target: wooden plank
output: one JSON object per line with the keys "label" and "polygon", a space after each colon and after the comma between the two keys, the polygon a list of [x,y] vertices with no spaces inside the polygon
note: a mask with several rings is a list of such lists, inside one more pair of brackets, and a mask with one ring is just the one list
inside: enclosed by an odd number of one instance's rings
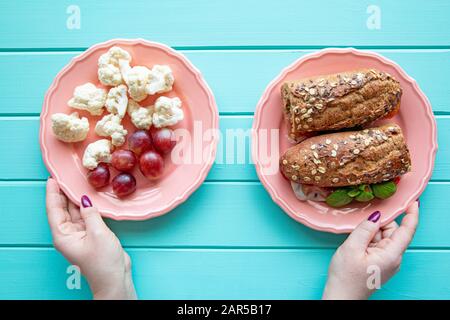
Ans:
{"label": "wooden plank", "polygon": [[[38,141],[39,122],[37,117],[0,117],[0,148],[5,151],[0,158],[0,180],[19,180],[44,179],[48,178],[48,173],[42,161]],[[236,137],[237,129],[248,134],[253,121],[252,116],[221,116],[220,121],[222,140],[218,147],[216,162],[207,178],[210,181],[214,180],[233,181],[258,181],[253,164],[250,161],[249,136]],[[432,179],[437,181],[450,180],[450,146],[447,142],[450,135],[450,116],[437,116],[439,149],[436,160],[434,172]],[[237,156],[242,154],[245,163]],[[230,150],[234,150],[234,158],[230,154]],[[15,139],[11,144],[11,137]],[[227,149],[227,140],[229,143]]]}
{"label": "wooden plank", "polygon": [[[125,247],[226,247],[316,248],[335,248],[345,239],[345,235],[335,235],[311,230],[288,217],[272,200],[260,183],[229,182],[225,183],[207,182],[194,193],[188,201],[166,215],[152,220],[136,222],[126,221],[106,221],[113,231],[117,235]],[[0,225],[4,226],[0,235],[0,245],[17,245],[50,246],[52,241],[45,213],[45,182],[0,182]],[[450,183],[431,183],[421,197],[421,213],[420,226],[411,247],[418,248],[438,247],[443,248],[450,248],[450,216],[448,212],[448,201],[443,195],[450,193]]]}
{"label": "wooden plank", "polygon": [[[213,91],[221,114],[246,113],[253,113],[257,103],[266,86],[283,68],[302,56],[313,51],[307,50],[267,50],[197,51],[181,50],[185,55],[199,68]],[[0,98],[0,114],[7,115],[32,114],[36,115],[40,113],[44,95],[50,84],[57,73],[72,57],[80,52],[43,52],[33,53],[29,52],[21,53],[0,53],[0,69],[3,75],[0,84],[2,91]],[[446,70],[450,70],[450,50],[378,50],[376,51],[397,62],[417,81],[432,103],[434,111],[439,114],[450,112],[450,90],[447,85]]]}
{"label": "wooden plank", "polygon": [[[129,253],[133,262],[133,275],[138,296],[142,299],[320,299],[326,278],[328,265],[333,250],[191,250],[129,249]],[[42,248],[0,248],[0,275],[1,299],[87,299],[91,297],[87,284],[83,280],[80,290],[69,290],[66,285],[68,264],[61,255],[52,249]],[[450,282],[448,276],[448,266],[450,262],[450,251],[439,251],[421,250],[407,252],[404,257],[401,271],[375,294],[374,299],[450,299]]]}
{"label": "wooden plank", "polygon": [[[39,118],[35,116],[30,116],[26,117],[0,117],[0,148],[5,151],[0,158],[0,180],[26,180],[47,179],[49,174],[42,160],[38,139],[39,125]],[[256,181],[257,177],[253,164],[250,163],[250,131],[252,118],[249,116],[244,116],[232,117],[222,116],[220,122],[220,127],[222,135],[222,139],[218,146],[218,150],[215,164],[208,175],[207,180],[251,180]],[[246,136],[236,137],[234,133],[236,129],[243,129]],[[228,148],[228,154],[232,148],[235,156],[231,158],[227,153],[226,148]],[[243,160],[237,157],[242,154],[244,156]],[[11,136],[15,141],[11,144]]]}
{"label": "wooden plank", "polygon": [[320,2],[314,1],[304,2],[285,0],[281,6],[278,2],[242,1],[218,1],[196,0],[187,2],[180,0],[151,2],[137,1],[131,5],[127,2],[96,1],[80,0],[74,4],[64,1],[55,2],[47,1],[0,2],[0,48],[67,48],[86,47],[96,42],[117,37],[132,38],[141,37],[167,43],[172,46],[287,46],[308,45],[316,46],[349,45],[372,46],[383,45],[404,46],[449,45],[450,41],[448,16],[450,12],[450,4],[444,0],[423,2],[418,0],[412,0],[407,3],[408,8],[405,12],[405,2],[381,0],[374,3],[366,1],[348,1],[342,2],[330,1]]}

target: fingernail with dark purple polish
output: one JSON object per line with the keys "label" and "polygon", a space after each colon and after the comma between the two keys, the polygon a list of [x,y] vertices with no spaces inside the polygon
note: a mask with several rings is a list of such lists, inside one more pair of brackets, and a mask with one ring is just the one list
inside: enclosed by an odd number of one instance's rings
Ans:
{"label": "fingernail with dark purple polish", "polygon": [[81,198],[81,203],[84,208],[91,207],[92,207],[92,203],[88,196],[84,195]]}
{"label": "fingernail with dark purple polish", "polygon": [[419,198],[416,200],[418,204],[419,209],[420,207],[420,198]]}
{"label": "fingernail with dark purple polish", "polygon": [[368,218],[368,220],[374,223],[378,221],[379,220],[381,216],[381,212],[380,211],[376,211],[372,213]]}

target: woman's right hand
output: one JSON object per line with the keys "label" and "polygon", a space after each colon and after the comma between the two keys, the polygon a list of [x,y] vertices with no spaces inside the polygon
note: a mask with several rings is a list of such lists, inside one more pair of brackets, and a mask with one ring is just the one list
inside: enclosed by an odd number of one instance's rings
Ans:
{"label": "woman's right hand", "polygon": [[46,202],[48,219],[52,234],[55,247],[61,253],[73,264],[79,267],[88,282],[95,299],[137,299],[131,275],[131,262],[129,256],[123,249],[118,239],[111,230],[107,227],[98,211],[87,196],[83,196],[81,200],[82,206],[79,208],[62,193],[54,179],[49,178],[47,182],[47,197]]}

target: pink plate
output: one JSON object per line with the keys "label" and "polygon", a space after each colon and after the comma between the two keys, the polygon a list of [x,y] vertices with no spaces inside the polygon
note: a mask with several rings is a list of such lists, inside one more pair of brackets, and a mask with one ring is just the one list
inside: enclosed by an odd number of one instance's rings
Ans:
{"label": "pink plate", "polygon": [[[410,77],[395,63],[375,53],[350,49],[327,49],[304,56],[286,68],[269,84],[257,106],[252,131],[252,154],[258,176],[274,201],[292,218],[312,228],[323,231],[338,233],[349,233],[374,210],[382,211],[381,221],[383,225],[388,223],[404,212],[408,205],[417,199],[426,187],[432,173],[437,146],[436,126],[431,106],[427,98],[419,88],[416,82]],[[389,199],[381,201],[377,200],[364,204],[352,204],[342,209],[334,209],[321,202],[300,202],[295,196],[290,184],[278,170],[278,158],[290,145],[287,138],[287,130],[283,118],[280,91],[281,84],[285,81],[323,74],[327,74],[370,67],[388,72],[401,82],[403,90],[400,113],[386,122],[396,122],[402,127],[412,158],[412,171],[401,178],[397,192]]]}
{"label": "pink plate", "polygon": [[[67,196],[79,206],[81,195],[87,194],[95,205],[104,216],[119,220],[141,220],[155,217],[168,212],[187,199],[203,182],[214,160],[218,138],[215,133],[218,128],[218,112],[212,92],[199,72],[185,56],[164,45],[139,39],[135,40],[116,39],[95,45],[76,57],[59,72],[46,94],[41,115],[40,143],[44,161],[50,173],[57,181]],[[123,48],[132,54],[132,66],[143,65],[151,68],[154,64],[163,64],[171,66],[175,79],[173,90],[163,95],[171,97],[176,96],[182,100],[185,117],[176,127],[184,130],[182,147],[178,151],[184,160],[175,164],[170,156],[166,157],[166,165],[163,177],[155,182],[149,181],[135,168],[133,173],[137,180],[137,191],[122,200],[115,196],[110,185],[98,191],[91,187],[86,178],[86,169],[80,164],[86,145],[100,138],[94,134],[95,123],[102,117],[93,117],[89,113],[70,108],[66,105],[76,86],[89,82],[101,87],[97,77],[97,61],[99,56],[115,45]],[[69,113],[79,111],[80,115],[88,118],[90,123],[90,133],[85,141],[73,144],[67,144],[59,141],[53,136],[50,117],[55,112]],[[123,123],[129,132],[136,131],[126,115]],[[150,96],[140,104],[149,105],[153,103],[157,96]],[[118,172],[111,168],[111,177],[115,176]],[[191,139],[183,139],[190,134]]]}

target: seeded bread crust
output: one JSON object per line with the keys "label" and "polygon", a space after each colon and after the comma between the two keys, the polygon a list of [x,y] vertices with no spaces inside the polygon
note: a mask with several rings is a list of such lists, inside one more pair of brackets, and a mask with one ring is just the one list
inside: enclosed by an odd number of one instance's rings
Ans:
{"label": "seeded bread crust", "polygon": [[400,127],[394,123],[359,131],[341,132],[316,136],[308,139],[288,149],[280,159],[280,169],[286,178],[297,183],[314,185],[322,187],[338,187],[354,185],[378,183],[390,180],[411,170],[411,161],[409,151]]}
{"label": "seeded bread crust", "polygon": [[281,90],[284,112],[288,127],[289,137],[297,142],[307,133],[321,131],[331,131],[362,126],[388,115],[393,111],[399,109],[402,92],[399,82],[387,73],[372,69],[363,69],[353,71],[302,79],[297,81],[290,81],[283,83]]}

